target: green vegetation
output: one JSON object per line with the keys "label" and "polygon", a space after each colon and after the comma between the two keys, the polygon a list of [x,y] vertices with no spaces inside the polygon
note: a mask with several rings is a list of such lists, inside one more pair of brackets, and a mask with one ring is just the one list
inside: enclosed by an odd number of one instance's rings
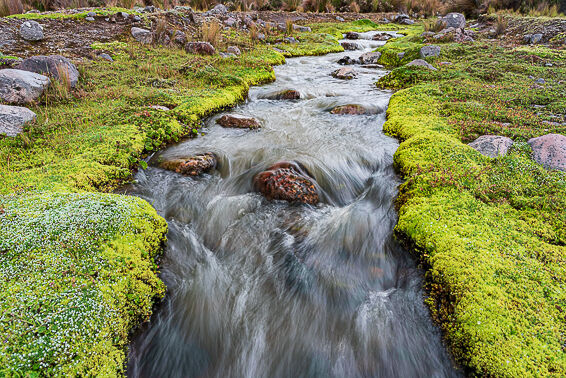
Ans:
{"label": "green vegetation", "polygon": [[[394,157],[396,166],[405,178],[398,201],[400,219],[396,229],[398,237],[414,247],[427,271],[426,280],[430,296],[427,300],[433,316],[441,325],[458,361],[476,375],[509,377],[528,376],[566,376],[566,228],[566,176],[564,172],[546,170],[531,159],[531,149],[525,141],[530,138],[550,133],[566,134],[564,119],[566,104],[562,95],[566,90],[566,52],[539,47],[504,48],[490,41],[467,44],[443,44],[440,57],[428,60],[439,69],[432,71],[417,67],[398,67],[378,82],[379,87],[403,88],[392,97],[384,130],[402,141]],[[484,156],[465,144],[484,134],[506,135],[516,141],[507,156],[492,159]],[[395,40],[384,47],[384,52],[391,46],[395,53],[402,40]],[[414,37],[407,36],[407,44],[415,42]],[[538,77],[546,81],[541,85],[535,83]]]}
{"label": "green vegetation", "polygon": [[114,15],[119,12],[131,14],[141,15],[141,14],[132,10],[118,7],[110,7],[106,8],[98,8],[91,10],[82,12],[70,13],[55,12],[47,13],[34,13],[16,14],[7,17],[14,18],[31,20],[52,19],[82,19],[86,18],[88,13],[93,12],[98,16],[109,16]]}
{"label": "green vegetation", "polygon": [[14,196],[0,196],[0,315],[0,376],[46,376],[114,376],[123,370],[128,331],[150,316],[154,298],[163,297],[165,287],[155,275],[157,267],[152,261],[160,250],[167,228],[165,222],[148,203],[138,198],[106,194],[86,193],[51,193],[30,193]]}

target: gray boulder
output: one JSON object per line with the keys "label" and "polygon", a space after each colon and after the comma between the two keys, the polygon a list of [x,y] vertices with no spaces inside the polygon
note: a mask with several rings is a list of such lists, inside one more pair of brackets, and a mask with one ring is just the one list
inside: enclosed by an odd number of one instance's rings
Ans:
{"label": "gray boulder", "polygon": [[345,67],[336,70],[332,72],[332,76],[338,79],[346,80],[350,80],[356,78],[358,75],[356,71],[349,67]]}
{"label": "gray boulder", "polygon": [[312,31],[310,27],[309,27],[298,25],[293,24],[293,30],[301,32],[310,32]]}
{"label": "gray boulder", "polygon": [[342,42],[341,45],[344,49],[345,50],[350,50],[348,51],[356,50],[360,49],[360,47],[357,43],[351,42]]}
{"label": "gray boulder", "polygon": [[435,70],[436,71],[437,69],[423,59],[416,59],[405,65],[408,66],[412,66],[423,67],[431,70]]}
{"label": "gray boulder", "polygon": [[181,46],[183,46],[186,44],[187,40],[186,34],[183,32],[178,30],[174,32],[173,41],[177,44]]}
{"label": "gray boulder", "polygon": [[113,58],[108,54],[106,53],[102,53],[98,55],[98,58],[101,59],[111,62],[113,62]]}
{"label": "gray boulder", "polygon": [[554,169],[566,172],[566,136],[559,134],[548,134],[540,137],[529,139],[528,143],[531,147],[533,151],[533,159],[538,163],[549,169]]}
{"label": "gray boulder", "polygon": [[24,40],[31,41],[40,41],[44,39],[43,27],[39,23],[35,21],[25,21],[20,27],[20,35]]}
{"label": "gray boulder", "polygon": [[504,156],[513,143],[514,142],[510,138],[501,136],[493,135],[483,135],[477,139],[468,145],[473,148],[479,152],[483,155],[493,158],[500,156]]}
{"label": "gray boulder", "polygon": [[151,31],[144,29],[136,27],[132,27],[131,30],[131,34],[134,39],[139,42],[143,44],[151,44],[153,39],[153,36]]}
{"label": "gray boulder", "polygon": [[441,49],[439,46],[433,45],[425,45],[420,49],[419,54],[421,58],[435,57],[439,56]]}
{"label": "gray boulder", "polygon": [[23,126],[27,123],[36,120],[36,114],[32,111],[24,107],[1,105],[0,103],[0,134],[7,135],[5,136],[13,137],[19,134],[23,131]]}
{"label": "gray boulder", "polygon": [[240,49],[236,46],[229,46],[227,49],[227,53],[229,53],[233,54],[237,56],[241,55],[241,53]]}
{"label": "gray boulder", "polygon": [[539,33],[534,33],[536,34],[528,34],[524,35],[523,40],[524,38],[525,43],[530,44],[535,44],[539,43],[542,39],[543,38],[543,34]]}
{"label": "gray boulder", "polygon": [[227,13],[228,13],[228,9],[225,5],[221,4],[218,4],[210,11],[209,12],[214,14],[223,15]]}
{"label": "gray boulder", "polygon": [[62,75],[66,75],[70,83],[71,87],[75,87],[79,78],[79,72],[73,63],[67,58],[60,55],[53,55],[49,56],[35,56],[24,60],[16,67],[21,70],[52,76],[60,80]]}
{"label": "gray boulder", "polygon": [[49,77],[35,73],[21,70],[11,69],[0,70],[0,100],[10,104],[25,104],[37,100],[48,86],[50,82]]}
{"label": "gray boulder", "polygon": [[456,28],[465,28],[466,24],[466,20],[464,15],[461,13],[451,12],[453,13],[449,13],[441,19],[446,25],[447,28],[451,27]]}
{"label": "gray boulder", "polygon": [[381,56],[381,52],[369,52],[361,55],[359,59],[361,64],[377,64],[378,61]]}

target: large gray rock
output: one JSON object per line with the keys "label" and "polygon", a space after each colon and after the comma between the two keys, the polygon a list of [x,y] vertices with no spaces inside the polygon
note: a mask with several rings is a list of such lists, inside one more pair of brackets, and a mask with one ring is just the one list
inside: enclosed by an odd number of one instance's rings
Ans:
{"label": "large gray rock", "polygon": [[0,99],[5,102],[11,104],[24,104],[32,102],[38,99],[50,83],[49,77],[35,73],[21,70],[11,69],[0,70]]}
{"label": "large gray rock", "polygon": [[43,27],[39,23],[35,21],[25,21],[20,27],[20,35],[24,40],[31,41],[40,41],[44,39]]}
{"label": "large gray rock", "polygon": [[361,64],[377,64],[378,61],[381,56],[381,52],[369,52],[361,55],[359,59]]}
{"label": "large gray rock", "polygon": [[143,44],[151,44],[153,40],[153,35],[151,31],[144,29],[136,27],[132,27],[131,30],[131,34],[134,39],[139,42]]}
{"label": "large gray rock", "polygon": [[433,45],[425,45],[420,49],[419,54],[421,58],[435,57],[439,56],[441,49],[439,46]]}
{"label": "large gray rock", "polygon": [[543,38],[543,34],[539,33],[534,33],[536,34],[528,34],[524,35],[523,40],[524,38],[525,43],[530,44],[535,44],[539,43],[542,39]]}
{"label": "large gray rock", "polygon": [[241,53],[240,49],[236,46],[229,46],[227,49],[227,53],[233,54],[237,56],[241,55]]}
{"label": "large gray rock", "polygon": [[432,70],[437,70],[437,69],[423,59],[416,59],[405,65],[408,66],[412,66],[423,67]]}
{"label": "large gray rock", "polygon": [[333,71],[331,75],[336,78],[344,80],[348,80],[356,78],[358,75],[356,71],[349,67],[344,67]]}
{"label": "large gray rock", "polygon": [[79,72],[73,63],[67,58],[60,55],[51,55],[49,56],[36,56],[23,60],[17,67],[18,69],[26,71],[38,73],[38,74],[51,75],[59,80],[67,78],[69,80],[71,87],[75,87],[79,78]]}
{"label": "large gray rock", "polygon": [[453,13],[448,13],[446,16],[442,17],[442,21],[445,23],[447,28],[451,27],[456,28],[465,28],[466,22],[465,16],[461,13],[451,12]]}
{"label": "large gray rock", "polygon": [[559,134],[549,134],[539,137],[530,139],[528,143],[533,150],[533,159],[538,163],[549,169],[554,169],[564,171],[566,172],[566,136]]}
{"label": "large gray rock", "polygon": [[1,105],[0,103],[0,134],[6,135],[10,137],[13,137],[19,134],[23,131],[23,126],[27,123],[36,120],[36,114],[32,111],[24,107]]}
{"label": "large gray rock", "polygon": [[513,140],[507,137],[492,135],[483,135],[476,139],[476,140],[469,144],[469,146],[475,149],[483,155],[493,158],[500,156],[504,156],[513,143]]}
{"label": "large gray rock", "polygon": [[293,24],[293,30],[301,32],[310,32],[312,31],[310,27],[298,25]]}

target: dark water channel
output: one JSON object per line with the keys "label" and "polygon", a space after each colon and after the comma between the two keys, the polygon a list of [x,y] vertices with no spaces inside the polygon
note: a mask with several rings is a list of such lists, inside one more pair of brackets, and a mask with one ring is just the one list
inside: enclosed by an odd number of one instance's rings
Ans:
{"label": "dark water channel", "polygon": [[[129,193],[147,199],[169,223],[168,245],[161,264],[162,278],[168,286],[168,296],[149,326],[136,338],[131,348],[128,375],[134,377],[446,377],[459,376],[423,303],[422,274],[409,255],[391,236],[397,217],[393,204],[400,181],[392,167],[392,157],[399,143],[381,132],[391,92],[378,90],[373,83],[387,71],[356,66],[359,77],[348,81],[329,76],[345,54],[355,58],[383,43],[369,40],[373,33],[365,33],[366,40],[356,41],[364,50],[313,57],[287,59],[287,64],[275,68],[277,82],[250,90],[249,100],[231,112],[257,118],[264,126],[258,131],[221,128],[215,122],[218,115],[206,121],[205,135],[170,147],[151,160],[213,152],[219,159],[218,170],[195,179],[153,167],[138,173]],[[253,192],[252,177],[279,160],[296,160],[304,165],[320,185],[322,203],[315,207],[268,200]],[[328,110],[343,104],[360,104],[372,111],[369,115],[331,115]],[[269,100],[265,97],[283,89],[298,89],[303,99],[295,101]]]}

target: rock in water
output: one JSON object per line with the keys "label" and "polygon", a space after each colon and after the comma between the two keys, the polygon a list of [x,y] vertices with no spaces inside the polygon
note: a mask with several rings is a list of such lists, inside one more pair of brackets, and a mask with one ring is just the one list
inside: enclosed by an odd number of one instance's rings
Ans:
{"label": "rock in water", "polygon": [[220,117],[216,122],[223,127],[230,128],[256,129],[261,127],[260,123],[256,119],[234,114],[228,114]]}
{"label": "rock in water", "polygon": [[266,97],[267,99],[278,100],[293,100],[300,99],[301,97],[300,92],[296,90],[292,90],[290,89],[288,90],[283,90],[272,95],[270,95]]}
{"label": "rock in water", "polygon": [[136,27],[132,27],[131,30],[131,34],[134,39],[139,42],[143,44],[151,44],[153,40],[153,35],[151,31],[144,29]]}
{"label": "rock in water", "polygon": [[422,59],[415,59],[407,64],[406,66],[412,66],[423,67],[432,70],[436,71],[437,69],[424,60]]}
{"label": "rock in water", "polygon": [[380,33],[373,35],[372,40],[377,41],[386,41],[392,38],[392,36],[386,33]]}
{"label": "rock in water", "polygon": [[68,79],[71,87],[75,87],[79,78],[79,72],[73,63],[67,58],[60,55],[53,55],[49,56],[35,56],[24,60],[16,67],[21,70],[43,74],[50,75],[60,80],[63,78],[66,80]]}
{"label": "rock in water", "polygon": [[20,28],[20,35],[24,40],[31,41],[40,41],[44,39],[43,27],[39,23],[35,21],[25,21]]}
{"label": "rock in water", "polygon": [[442,17],[442,21],[446,24],[446,28],[451,28],[450,27],[458,29],[459,28],[465,28],[466,24],[466,20],[464,15],[461,13],[451,12],[453,13],[448,13],[446,16]]}
{"label": "rock in water", "polygon": [[344,80],[349,80],[354,78],[358,76],[357,72],[355,72],[352,68],[348,67],[344,67],[334,71],[331,75],[336,78]]}
{"label": "rock in water", "polygon": [[554,169],[566,172],[566,136],[559,134],[548,134],[540,137],[529,139],[528,143],[531,147],[533,151],[533,159],[538,163],[549,169]]}
{"label": "rock in water", "polygon": [[5,102],[11,104],[24,104],[32,102],[38,99],[51,81],[46,76],[31,72],[13,69],[5,69],[0,71],[0,99]]}
{"label": "rock in water", "polygon": [[343,65],[351,65],[359,63],[359,61],[351,58],[348,56],[344,56],[337,61],[338,64]]}
{"label": "rock in water", "polygon": [[25,124],[32,121],[36,119],[36,114],[32,111],[24,107],[11,106],[5,105],[0,105],[0,133],[10,137],[13,137],[21,133]]}
{"label": "rock in water", "polygon": [[366,114],[369,112],[363,106],[355,104],[347,104],[349,105],[344,105],[338,106],[334,108],[330,111],[331,114],[344,115],[359,115]]}
{"label": "rock in water", "polygon": [[421,48],[419,52],[420,57],[423,58],[432,57],[436,57],[440,55],[441,48],[439,46],[433,45],[426,45]]}
{"label": "rock in water", "polygon": [[351,51],[360,49],[360,47],[357,43],[351,42],[342,42],[341,45],[344,49],[345,50]]}
{"label": "rock in water", "polygon": [[217,167],[217,160],[214,154],[210,153],[204,153],[206,154],[201,154],[184,158],[175,159],[166,161],[160,164],[161,168],[176,172],[184,175],[195,176],[208,172]]}
{"label": "rock in water", "polygon": [[361,55],[359,59],[361,64],[377,64],[378,61],[381,56],[381,52],[369,52]]}
{"label": "rock in water", "polygon": [[319,203],[319,195],[314,181],[303,168],[294,162],[279,162],[270,167],[265,171],[258,174],[254,177],[254,186],[255,190],[261,193],[269,200],[282,200],[290,202],[299,202],[313,205]]}
{"label": "rock in water", "polygon": [[345,35],[345,39],[354,40],[356,40],[360,38],[360,35],[358,33],[354,32],[347,32]]}
{"label": "rock in water", "polygon": [[492,135],[485,135],[481,136],[468,145],[475,149],[483,155],[493,158],[500,156],[504,156],[513,143],[513,140],[507,137]]}
{"label": "rock in water", "polygon": [[197,54],[202,55],[214,55],[216,52],[215,48],[208,42],[204,42],[200,41],[202,42],[190,42],[185,45],[185,50],[189,53]]}

